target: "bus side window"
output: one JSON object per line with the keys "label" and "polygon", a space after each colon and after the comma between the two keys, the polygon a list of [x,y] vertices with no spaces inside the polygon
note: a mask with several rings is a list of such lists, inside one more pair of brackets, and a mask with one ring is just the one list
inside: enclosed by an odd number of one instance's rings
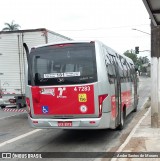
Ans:
{"label": "bus side window", "polygon": [[123,66],[124,61],[123,57],[119,55],[120,65],[121,63],[122,68],[122,72],[123,74],[121,78],[121,82],[125,82],[125,73],[124,64]]}
{"label": "bus side window", "polygon": [[131,69],[131,81],[133,82],[136,77],[135,76],[135,72],[134,65],[130,63]]}
{"label": "bus side window", "polygon": [[121,63],[119,57],[117,57],[118,70],[119,74],[119,76],[122,83],[123,81],[123,76],[124,76],[122,64]]}
{"label": "bus side window", "polygon": [[124,60],[124,64],[125,72],[125,76],[126,82],[130,81],[128,79],[128,71],[127,62],[125,58]]}
{"label": "bus side window", "polygon": [[114,81],[115,77],[115,71],[113,65],[111,61],[108,53],[106,48],[104,47],[103,49],[105,57],[105,62],[107,74],[108,76],[108,80],[110,84],[112,84],[116,81]]}
{"label": "bus side window", "polygon": [[116,69],[115,63],[111,55],[109,55],[108,58],[110,60],[110,64],[108,66],[108,75],[109,81],[111,84],[115,83],[116,75],[116,71],[115,67]]}
{"label": "bus side window", "polygon": [[132,73],[131,64],[130,65],[128,61],[126,64],[128,71],[127,69],[128,77],[128,81],[131,82],[133,81],[132,77]]}
{"label": "bus side window", "polygon": [[121,60],[122,62],[124,75],[124,81],[127,82],[128,82],[128,69],[126,65],[126,59],[122,58]]}

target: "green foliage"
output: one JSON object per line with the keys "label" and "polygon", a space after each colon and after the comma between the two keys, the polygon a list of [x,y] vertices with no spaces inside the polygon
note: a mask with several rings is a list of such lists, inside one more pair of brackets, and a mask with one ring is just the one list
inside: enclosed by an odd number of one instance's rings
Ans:
{"label": "green foliage", "polygon": [[138,65],[142,73],[143,71],[144,73],[147,72],[147,68],[146,65],[149,64],[150,61],[149,60],[147,57],[139,57],[136,64]]}
{"label": "green foliage", "polygon": [[6,27],[1,30],[3,31],[12,31],[19,30],[20,26],[19,24],[15,24],[13,20],[10,24],[8,23],[3,24],[6,26]]}
{"label": "green foliage", "polygon": [[124,54],[126,56],[132,59],[134,63],[136,68],[138,68],[138,70],[145,73],[146,71],[147,73],[147,67],[150,61],[149,60],[146,56],[144,57],[137,57],[137,55],[136,54],[132,52],[132,49],[131,51],[127,50]]}
{"label": "green foliage", "polygon": [[131,53],[133,52],[128,50],[123,54],[126,56],[130,58],[131,58],[135,65],[137,63],[137,59],[138,59],[137,55],[135,53]]}
{"label": "green foliage", "polygon": [[140,65],[145,64],[150,62],[148,58],[146,56],[144,57],[139,57],[137,61],[138,64]]}

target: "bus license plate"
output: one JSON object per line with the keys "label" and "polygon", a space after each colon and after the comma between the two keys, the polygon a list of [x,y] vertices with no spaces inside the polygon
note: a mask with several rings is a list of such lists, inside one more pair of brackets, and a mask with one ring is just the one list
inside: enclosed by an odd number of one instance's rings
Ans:
{"label": "bus license plate", "polygon": [[70,121],[65,122],[61,121],[58,121],[58,126],[61,127],[72,127],[72,122]]}

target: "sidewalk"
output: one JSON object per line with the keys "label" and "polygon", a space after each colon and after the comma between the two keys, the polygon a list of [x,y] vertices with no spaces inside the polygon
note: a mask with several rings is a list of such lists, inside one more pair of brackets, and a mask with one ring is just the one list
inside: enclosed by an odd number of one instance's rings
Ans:
{"label": "sidewalk", "polygon": [[[117,151],[118,152],[156,152],[160,152],[160,128],[151,128],[151,109],[150,107],[143,117],[134,128],[131,132],[129,136],[127,138],[125,142],[121,145]],[[110,160],[113,161],[139,161],[143,160],[148,161],[160,161],[160,158],[114,158]]]}

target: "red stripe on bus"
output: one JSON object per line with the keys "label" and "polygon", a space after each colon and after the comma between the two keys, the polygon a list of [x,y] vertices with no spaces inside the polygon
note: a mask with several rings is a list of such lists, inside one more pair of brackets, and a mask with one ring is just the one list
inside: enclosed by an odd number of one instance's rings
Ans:
{"label": "red stripe on bus", "polygon": [[[125,104],[127,109],[128,108],[131,106],[131,91],[130,90],[128,91],[121,92],[121,98],[122,104],[122,108],[123,108]],[[115,119],[117,115],[116,102],[115,95],[114,95],[112,96],[111,97],[111,114],[112,118],[114,118]]]}

